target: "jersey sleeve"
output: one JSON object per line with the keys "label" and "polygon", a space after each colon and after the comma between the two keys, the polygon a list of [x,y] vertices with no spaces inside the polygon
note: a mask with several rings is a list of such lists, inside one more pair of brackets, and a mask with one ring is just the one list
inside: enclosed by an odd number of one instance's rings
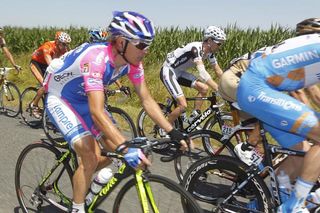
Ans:
{"label": "jersey sleeve", "polygon": [[94,91],[103,91],[104,89],[103,80],[103,75],[105,71],[106,67],[105,59],[106,53],[101,49],[94,49],[90,50],[86,53],[85,54],[80,62],[80,70],[82,75],[84,79],[84,88],[85,92]]}
{"label": "jersey sleeve", "polygon": [[130,69],[128,73],[128,77],[131,82],[135,85],[139,84],[144,81],[144,69],[142,63],[140,63],[139,66],[132,66],[131,64]]}
{"label": "jersey sleeve", "polygon": [[202,50],[198,47],[194,46],[192,47],[191,48],[191,52],[190,50],[191,57],[194,62],[202,61]]}

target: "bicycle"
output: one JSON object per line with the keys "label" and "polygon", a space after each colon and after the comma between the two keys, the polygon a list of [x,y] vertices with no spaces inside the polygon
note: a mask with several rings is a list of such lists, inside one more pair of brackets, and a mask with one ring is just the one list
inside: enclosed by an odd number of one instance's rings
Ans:
{"label": "bicycle", "polygon": [[[44,142],[39,142],[28,145],[21,153],[17,161],[15,172],[15,187],[18,200],[23,212],[34,211],[44,211],[53,207],[61,210],[65,212],[69,210],[72,204],[71,198],[72,192],[72,177],[77,165],[77,161],[74,152],[69,150],[59,150],[51,144]],[[98,194],[93,197],[93,202],[86,207],[88,212],[94,212],[119,184],[124,179],[128,177],[133,177],[126,182],[117,194],[113,206],[113,213],[124,212],[142,212],[202,212],[199,206],[189,193],[184,190],[182,186],[167,178],[157,175],[152,174],[147,167],[134,170],[125,162],[122,155],[117,153],[102,151],[102,155],[111,158],[120,160],[122,162],[117,171],[109,181],[108,183],[104,185]],[[137,138],[129,142],[123,144],[122,148],[133,147],[142,149],[147,156],[151,154],[152,146],[168,143],[177,148],[176,144],[167,140],[150,141],[145,138]],[[40,164],[44,164],[41,168]],[[26,183],[29,181],[33,183]]]}
{"label": "bicycle", "polygon": [[27,87],[22,93],[20,98],[21,102],[21,116],[25,123],[29,126],[33,128],[41,127],[42,123],[43,114],[44,108],[44,98],[42,97],[38,104],[39,111],[40,117],[38,117],[34,116],[32,106],[31,108],[31,104],[35,98],[37,94],[37,92],[40,87]]}
{"label": "bicycle", "polygon": [[[262,139],[262,143],[264,150],[264,157],[262,164],[258,165],[258,161],[250,167],[238,159],[228,156],[212,156],[206,157],[194,163],[188,170],[185,175],[183,182],[184,187],[195,197],[202,206],[206,206],[213,212],[275,212],[276,207],[282,204],[279,193],[279,187],[275,173],[275,169],[290,155],[303,157],[305,153],[301,151],[297,151],[270,144],[265,134],[265,131],[262,126],[260,132]],[[320,210],[320,204],[315,204]]]}
{"label": "bicycle", "polygon": [[[174,126],[178,129],[182,130],[187,134],[195,130],[203,121],[207,120],[204,125],[201,129],[205,129],[212,130],[217,123],[221,130],[226,120],[227,121],[232,121],[232,116],[227,112],[220,110],[224,103],[217,103],[217,94],[212,92],[212,95],[208,97],[187,97],[186,100],[189,101],[197,101],[195,100],[209,101],[210,103],[208,108],[202,112],[202,114],[192,121],[188,126],[184,127],[183,124],[183,120],[181,116],[174,122]],[[137,124],[137,128],[139,136],[144,137],[156,138],[160,137],[160,138],[165,136],[161,131],[161,129],[157,124],[156,125],[143,109],[138,113]],[[176,108],[177,104],[176,100],[168,97],[165,104],[159,103],[158,104],[163,113],[167,117],[172,111],[173,107]]]}
{"label": "bicycle", "polygon": [[[118,93],[122,93],[122,91],[118,89],[119,90],[105,90],[105,95],[106,99],[105,102],[105,108],[113,122],[116,126],[128,139],[132,139],[138,136],[136,128],[134,123],[132,119],[127,112],[123,110],[120,108],[112,106],[108,103],[108,99],[107,98],[115,95]],[[51,121],[48,116],[46,111],[45,109],[43,117],[42,124],[45,134],[51,143],[52,143],[56,146],[62,148],[68,148],[68,143],[64,140],[63,136],[58,129]],[[129,96],[131,96],[131,93],[129,92]]]}
{"label": "bicycle", "polygon": [[20,100],[20,92],[18,88],[14,83],[7,80],[7,76],[10,70],[12,70],[16,68],[3,67],[1,68],[0,69],[0,83],[1,87],[0,92],[0,112],[10,117],[15,117],[19,114],[20,110],[21,103]]}

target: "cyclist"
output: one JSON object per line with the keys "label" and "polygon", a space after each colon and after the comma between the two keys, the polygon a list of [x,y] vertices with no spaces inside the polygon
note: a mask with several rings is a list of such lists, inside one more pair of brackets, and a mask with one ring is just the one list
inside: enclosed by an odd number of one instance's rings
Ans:
{"label": "cyclist", "polygon": [[[127,75],[140,99],[142,105],[151,118],[167,132],[173,140],[183,144],[182,150],[186,148],[185,137],[182,133],[172,127],[162,114],[159,107],[148,91],[144,78],[144,70],[141,62],[153,40],[155,33],[153,25],[149,19],[138,13],[129,11],[120,12],[116,11],[108,28],[110,35],[110,43],[91,44],[86,43],[67,53],[60,59],[64,61],[62,66],[46,77],[45,86],[48,93],[46,106],[50,118],[60,130],[71,147],[78,154],[79,165],[73,178],[73,212],[84,213],[84,200],[94,171],[105,167],[110,161],[101,157],[98,143],[95,143],[95,139],[100,142],[109,150],[114,150],[126,140],[113,123],[105,111],[104,104],[104,86],[112,84],[115,80]],[[141,162],[149,164],[141,150],[134,148],[128,148],[124,154],[125,161],[132,167],[136,168]]]}
{"label": "cyclist", "polygon": [[14,60],[14,59],[7,46],[6,47],[6,42],[4,36],[4,30],[1,26],[0,29],[0,46],[2,50],[5,54],[8,59],[14,68],[18,71],[22,70],[21,69],[21,66],[17,65]]}
{"label": "cyclist", "polygon": [[303,160],[303,167],[297,179],[293,190],[288,200],[283,203],[278,209],[278,212],[309,212],[304,206],[304,202],[320,174],[320,164],[316,163],[320,161],[320,137],[319,114],[304,104],[283,92],[286,91],[294,91],[300,89],[319,83],[320,67],[320,38],[318,33],[320,33],[320,19],[312,18],[303,21],[297,24],[298,36],[294,38],[288,39],[272,47],[271,51],[251,60],[246,71],[241,77],[237,93],[237,100],[241,109],[264,122],[266,130],[284,147],[291,147],[302,141],[306,138],[313,139],[315,143],[306,154]]}
{"label": "cyclist", "polygon": [[[41,45],[38,49],[33,52],[31,61],[30,62],[30,68],[33,74],[40,84],[42,85],[46,69],[53,59],[61,56],[69,50],[69,44],[71,41],[71,37],[66,32],[58,31],[55,35],[55,41],[48,41]],[[30,105],[33,114],[36,118],[40,118],[41,116],[38,105],[39,102],[44,93],[44,88],[41,86],[38,91],[36,96]]]}
{"label": "cyclist", "polygon": [[[172,111],[168,117],[169,122],[172,123],[180,116],[180,114],[186,112],[187,102],[180,85],[187,87],[195,88],[198,92],[198,97],[203,97],[207,95],[209,85],[214,91],[218,91],[218,85],[214,82],[204,65],[203,61],[207,59],[209,60],[218,77],[220,77],[223,73],[218,63],[214,54],[217,52],[226,39],[226,36],[223,30],[215,26],[210,26],[204,31],[203,42],[192,42],[169,53],[167,55],[166,61],[164,62],[160,72],[160,78],[170,94],[177,102],[178,106]],[[198,114],[203,102],[199,100],[195,102],[194,110],[191,116],[195,116]],[[200,81],[192,74],[186,71],[188,69],[194,67],[195,65],[199,73]]]}

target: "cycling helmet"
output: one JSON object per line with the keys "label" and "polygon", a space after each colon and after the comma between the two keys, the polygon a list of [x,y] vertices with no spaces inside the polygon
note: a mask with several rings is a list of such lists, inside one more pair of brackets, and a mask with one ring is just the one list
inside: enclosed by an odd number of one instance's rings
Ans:
{"label": "cycling helmet", "polygon": [[206,40],[210,38],[215,41],[222,42],[226,40],[226,35],[223,30],[218,27],[214,26],[209,26],[209,28],[208,26],[206,30],[205,28],[204,35],[204,40]]}
{"label": "cycling helmet", "polygon": [[301,35],[315,33],[320,33],[320,18],[311,18],[304,20],[296,25],[296,35]]}
{"label": "cycling helmet", "polygon": [[96,29],[92,29],[88,31],[89,35],[90,42],[102,42],[107,40],[107,34],[108,36],[107,32],[102,30],[103,29],[98,28]]}
{"label": "cycling helmet", "polygon": [[117,11],[113,12],[113,19],[110,24],[108,28],[108,30],[111,34],[112,37],[118,36],[122,36],[127,39],[130,40],[138,40],[147,44],[151,44],[151,43],[154,38],[155,34],[154,27],[152,21],[147,18],[144,16],[138,13],[129,11],[119,12],[120,11]]}
{"label": "cycling helmet", "polygon": [[66,33],[61,31],[57,31],[59,32],[56,32],[55,39],[56,40],[62,43],[70,43],[71,41],[71,36],[70,38],[69,34]]}

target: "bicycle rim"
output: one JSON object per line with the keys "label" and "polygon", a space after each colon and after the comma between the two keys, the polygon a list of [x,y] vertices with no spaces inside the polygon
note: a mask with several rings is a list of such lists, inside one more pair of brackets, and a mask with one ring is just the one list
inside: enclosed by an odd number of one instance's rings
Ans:
{"label": "bicycle rim", "polygon": [[8,116],[11,117],[15,117],[19,114],[20,110],[20,104],[21,106],[20,99],[20,94],[19,90],[16,85],[10,82],[7,82],[6,87],[6,89],[4,89],[4,86],[6,85],[2,85],[2,89],[0,92],[0,108],[2,112],[3,113]]}
{"label": "bicycle rim", "polygon": [[[210,155],[221,154],[232,155],[233,151],[232,152],[233,148],[232,144],[227,144],[224,146],[220,139],[221,139],[221,135],[215,132],[207,130],[198,130],[200,131],[195,131],[189,134],[189,136],[192,140],[194,144],[195,149],[191,153],[192,156],[188,156],[188,152],[186,155],[182,155],[178,157],[174,160],[174,165],[176,174],[179,181],[182,182],[185,173],[190,166],[195,162],[205,157]],[[209,150],[208,145],[210,148]]]}
{"label": "bicycle rim", "polygon": [[111,115],[111,118],[114,123],[119,130],[128,138],[126,139],[132,139],[138,136],[136,128],[134,123],[130,116],[124,111],[122,109],[115,107],[109,106],[107,110]]}
{"label": "bicycle rim", "polygon": [[15,186],[18,199],[23,212],[57,212],[57,207],[63,210],[67,210],[71,204],[72,190],[72,171],[66,161],[58,166],[54,171],[50,172],[51,170],[57,162],[57,158],[61,153],[56,149],[48,144],[38,142],[40,143],[29,144],[21,153],[16,164],[15,175]]}
{"label": "bicycle rim", "polygon": [[[31,109],[30,106],[31,103],[35,97],[37,93],[37,88],[31,87],[29,87],[24,90],[21,96],[21,115],[26,124],[33,128],[38,127],[40,127],[42,124],[42,114],[41,117],[40,118],[36,118],[33,114]],[[39,102],[38,106],[40,110],[40,114],[44,113],[43,112],[44,108],[44,101],[42,98]]]}
{"label": "bicycle rim", "polygon": [[258,175],[254,177],[237,192],[233,195],[231,194],[247,177],[246,171],[248,167],[242,163],[231,157],[227,156],[216,156],[212,157],[206,157],[192,165],[186,173],[183,185],[197,200],[201,207],[207,211],[218,212],[238,212],[242,213],[253,212],[271,212],[271,196],[266,185]]}
{"label": "bicycle rim", "polygon": [[[158,212],[154,210],[153,211],[151,203],[154,203],[159,211],[159,212],[174,213],[178,213],[187,212],[191,213],[202,212],[198,205],[189,193],[188,193],[178,184],[167,178],[156,175],[149,174],[147,175],[145,185],[146,191],[148,191],[149,185],[152,192],[153,197],[152,202],[150,197],[148,200],[148,204],[151,212]],[[123,186],[117,196],[114,203],[113,209],[113,213],[134,212],[132,211],[139,213],[143,212],[137,192],[136,186],[136,180],[132,179]]]}

